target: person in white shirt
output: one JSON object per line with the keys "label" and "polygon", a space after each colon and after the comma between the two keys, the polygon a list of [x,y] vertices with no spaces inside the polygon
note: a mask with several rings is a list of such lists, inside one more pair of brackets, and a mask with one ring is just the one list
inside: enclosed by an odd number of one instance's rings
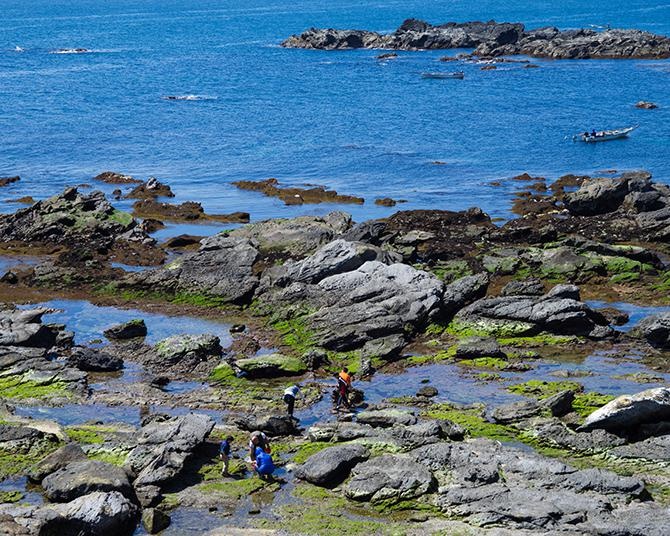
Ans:
{"label": "person in white shirt", "polygon": [[287,412],[290,417],[293,418],[294,407],[296,396],[300,393],[300,389],[298,385],[293,385],[289,387],[284,391],[283,401],[287,404]]}

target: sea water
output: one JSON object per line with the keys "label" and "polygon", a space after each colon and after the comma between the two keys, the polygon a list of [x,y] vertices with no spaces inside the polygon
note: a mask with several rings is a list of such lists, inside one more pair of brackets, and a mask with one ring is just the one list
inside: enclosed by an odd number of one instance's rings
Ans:
{"label": "sea water", "polygon": [[[494,216],[508,217],[511,193],[519,184],[490,185],[491,181],[527,172],[553,179],[565,173],[595,174],[607,170],[649,169],[659,181],[670,181],[670,60],[531,60],[541,68],[525,69],[523,64],[500,64],[497,70],[483,72],[478,64],[438,63],[438,57],[460,51],[400,52],[396,61],[376,61],[377,50],[313,51],[279,48],[281,40],[312,26],[392,31],[410,16],[436,23],[472,20],[520,21],[531,27],[555,25],[563,29],[593,25],[634,28],[670,35],[670,3],[644,0],[575,1],[470,0],[453,2],[316,0],[203,1],[149,0],[0,0],[0,176],[20,174],[22,181],[0,190],[0,201],[26,195],[42,199],[80,182],[111,191],[107,185],[92,184],[91,178],[103,170],[119,171],[144,179],[152,174],[171,185],[177,201],[200,200],[209,212],[249,211],[253,219],[323,213],[343,207],[358,220],[389,215],[398,208],[462,209],[476,204]],[[276,177],[285,185],[324,184],[344,193],[366,197],[362,206],[309,205],[286,207],[281,201],[232,187],[233,180]],[[584,130],[619,127],[640,124],[630,139],[600,144],[575,144],[565,137]],[[465,80],[424,80],[421,71],[463,70]],[[408,202],[395,208],[377,207],[373,199],[387,196]],[[641,99],[659,103],[658,110],[638,110],[633,105]],[[53,53],[83,47],[90,53]],[[15,211],[15,205],[0,205],[2,212]]]}

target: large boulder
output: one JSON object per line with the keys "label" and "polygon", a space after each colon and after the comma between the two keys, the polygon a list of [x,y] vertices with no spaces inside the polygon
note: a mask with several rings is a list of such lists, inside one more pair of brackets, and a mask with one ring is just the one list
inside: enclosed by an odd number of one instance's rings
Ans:
{"label": "large boulder", "polygon": [[48,499],[55,502],[68,502],[87,494],[96,491],[106,492],[117,491],[128,498],[133,498],[133,491],[125,471],[119,467],[105,462],[88,460],[72,462],[48,475],[41,482]]}
{"label": "large boulder", "polygon": [[220,340],[217,336],[206,334],[200,335],[174,335],[160,341],[155,345],[156,362],[161,364],[167,368],[177,365],[188,367],[194,366],[203,361],[207,361],[211,359],[219,359],[222,353],[222,349],[220,344]]}
{"label": "large boulder", "polygon": [[346,445],[329,447],[309,457],[303,464],[296,468],[295,473],[296,477],[309,482],[315,485],[329,487],[339,484],[346,479],[352,468],[357,464],[369,458],[369,450],[361,444]]}
{"label": "large boulder", "polygon": [[243,304],[249,302],[258,284],[258,278],[254,271],[254,265],[260,258],[258,250],[248,239],[223,235],[215,235],[202,241],[199,251],[183,255],[165,266],[132,274],[125,280],[124,285],[153,292],[158,291],[208,297],[223,303]]}
{"label": "large boulder", "polygon": [[21,310],[15,310],[9,309],[0,311],[0,346],[20,346],[49,348],[56,343],[58,335],[58,331],[51,326],[42,324],[42,316],[46,314],[54,312],[54,310],[45,308]]}
{"label": "large boulder", "polygon": [[289,219],[274,219],[250,224],[229,233],[231,237],[252,240],[262,252],[280,252],[293,257],[300,257],[311,253],[324,244],[347,231],[352,226],[351,216],[342,212],[332,212],[324,216],[305,216]]}
{"label": "large boulder", "polygon": [[374,427],[390,427],[394,425],[399,424],[406,426],[417,424],[417,418],[412,412],[395,409],[379,409],[377,410],[366,410],[357,414],[357,421],[362,424],[367,424]]}
{"label": "large boulder", "polygon": [[641,337],[647,340],[653,346],[659,348],[670,348],[670,313],[661,313],[649,316],[641,320],[633,330],[631,330],[631,335]]}
{"label": "large boulder", "polygon": [[87,460],[87,456],[82,449],[77,443],[68,443],[44,458],[28,470],[27,474],[30,480],[39,483],[47,476],[58,470],[62,469],[72,463]]}
{"label": "large boulder", "polygon": [[[564,335],[574,335],[601,338],[614,334],[604,316],[591,308],[586,304],[571,297],[563,297],[563,286],[558,286],[560,292],[550,292],[542,296],[505,296],[482,299],[464,308],[455,316],[456,326],[492,335],[515,336],[536,334],[543,331]],[[570,287],[570,295],[574,297],[574,289]]]}
{"label": "large boulder", "polygon": [[276,416],[262,416],[248,415],[250,416],[241,417],[235,420],[235,423],[238,428],[251,432],[256,431],[261,431],[272,437],[295,435],[299,433],[299,429],[295,420],[286,415]]}
{"label": "large boulder", "polygon": [[451,316],[467,305],[485,296],[489,282],[489,277],[487,273],[480,273],[458,279],[445,287],[444,291],[442,308],[445,315]]}
{"label": "large boulder", "polygon": [[177,476],[182,471],[184,464],[196,447],[203,443],[214,427],[214,420],[206,414],[189,414],[183,416],[167,418],[157,416],[138,431],[137,446],[129,453],[124,467],[135,476],[133,483],[134,487],[140,487],[154,485],[160,486]]}
{"label": "large boulder", "polygon": [[352,471],[353,475],[344,488],[344,493],[348,498],[359,501],[379,502],[388,500],[395,501],[417,498],[431,491],[435,486],[435,480],[432,474],[424,465],[420,464],[405,456],[383,455],[357,465]]}
{"label": "large boulder", "polygon": [[643,391],[632,395],[623,395],[618,397],[589,415],[585,420],[582,426],[583,431],[598,428],[612,432],[629,435],[634,433],[637,428],[646,423],[655,423],[661,421],[670,421],[670,388],[662,387]]}
{"label": "large boulder", "polygon": [[628,193],[628,184],[626,180],[604,178],[600,178],[586,181],[576,192],[569,193],[564,196],[564,203],[566,207],[572,214],[581,215],[595,215],[612,212],[619,208]]}

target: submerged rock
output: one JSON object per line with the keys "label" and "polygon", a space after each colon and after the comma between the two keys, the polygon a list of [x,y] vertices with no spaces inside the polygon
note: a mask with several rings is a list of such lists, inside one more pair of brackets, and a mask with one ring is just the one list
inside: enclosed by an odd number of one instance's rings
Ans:
{"label": "submerged rock", "polygon": [[178,205],[174,204],[159,202],[152,199],[137,200],[133,205],[133,214],[138,217],[145,218],[153,218],[163,220],[180,222],[203,221],[215,221],[223,223],[248,223],[250,218],[249,213],[243,212],[237,212],[230,214],[207,214],[200,203],[187,201]]}
{"label": "submerged rock", "polygon": [[277,197],[282,200],[288,205],[308,203],[320,203],[324,202],[333,203],[343,203],[364,204],[364,199],[359,197],[348,195],[342,195],[333,190],[320,186],[306,189],[294,187],[279,187],[279,182],[273,178],[260,181],[239,181],[233,182],[233,185],[241,189],[247,190],[258,191],[268,196]]}
{"label": "submerged rock", "polygon": [[147,335],[147,328],[143,319],[135,319],[121,324],[115,325],[105,330],[103,333],[106,338],[112,340],[123,340],[144,337]]}
{"label": "submerged rock", "polygon": [[67,360],[67,364],[83,371],[106,372],[117,371],[123,369],[123,359],[117,356],[112,355],[104,351],[97,350],[92,348],[80,347],[74,347],[70,355]]}

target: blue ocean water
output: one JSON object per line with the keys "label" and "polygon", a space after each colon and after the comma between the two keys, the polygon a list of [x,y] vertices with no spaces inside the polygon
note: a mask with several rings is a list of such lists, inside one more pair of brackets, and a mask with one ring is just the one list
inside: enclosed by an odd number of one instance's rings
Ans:
{"label": "blue ocean water", "polygon": [[[512,64],[482,72],[479,65],[463,65],[465,80],[421,80],[421,71],[455,68],[436,61],[444,52],[401,52],[399,59],[384,64],[375,60],[376,50],[332,52],[281,49],[281,39],[312,26],[390,31],[411,16],[435,22],[494,19],[525,22],[528,27],[552,25],[567,28],[610,24],[617,27],[633,27],[670,35],[670,3],[644,0],[546,1],[457,0],[453,2],[316,0],[203,1],[151,0],[0,0],[0,176],[19,174],[24,180],[0,191],[0,200],[26,195],[43,199],[66,186],[86,182],[103,170],[114,170],[145,178],[153,174],[171,185],[179,200],[200,200],[209,212],[250,211],[253,219],[327,212],[337,206],[286,207],[279,201],[233,188],[230,181],[276,177],[285,185],[322,184],[369,199],[364,206],[345,206],[358,220],[388,215],[396,209],[376,207],[372,201],[380,195],[408,200],[402,208],[462,209],[477,204],[495,216],[508,216],[512,184],[495,189],[488,182],[524,172],[555,178],[563,174],[646,168],[660,181],[670,182],[670,61],[537,61],[539,70]],[[617,127],[640,123],[640,128],[627,140],[601,144],[574,144],[564,137],[585,129]],[[91,54],[52,54],[57,48],[91,48]],[[199,95],[207,98],[193,101],[165,101],[165,95]],[[652,100],[661,106],[653,111],[635,109],[637,100]]]}

